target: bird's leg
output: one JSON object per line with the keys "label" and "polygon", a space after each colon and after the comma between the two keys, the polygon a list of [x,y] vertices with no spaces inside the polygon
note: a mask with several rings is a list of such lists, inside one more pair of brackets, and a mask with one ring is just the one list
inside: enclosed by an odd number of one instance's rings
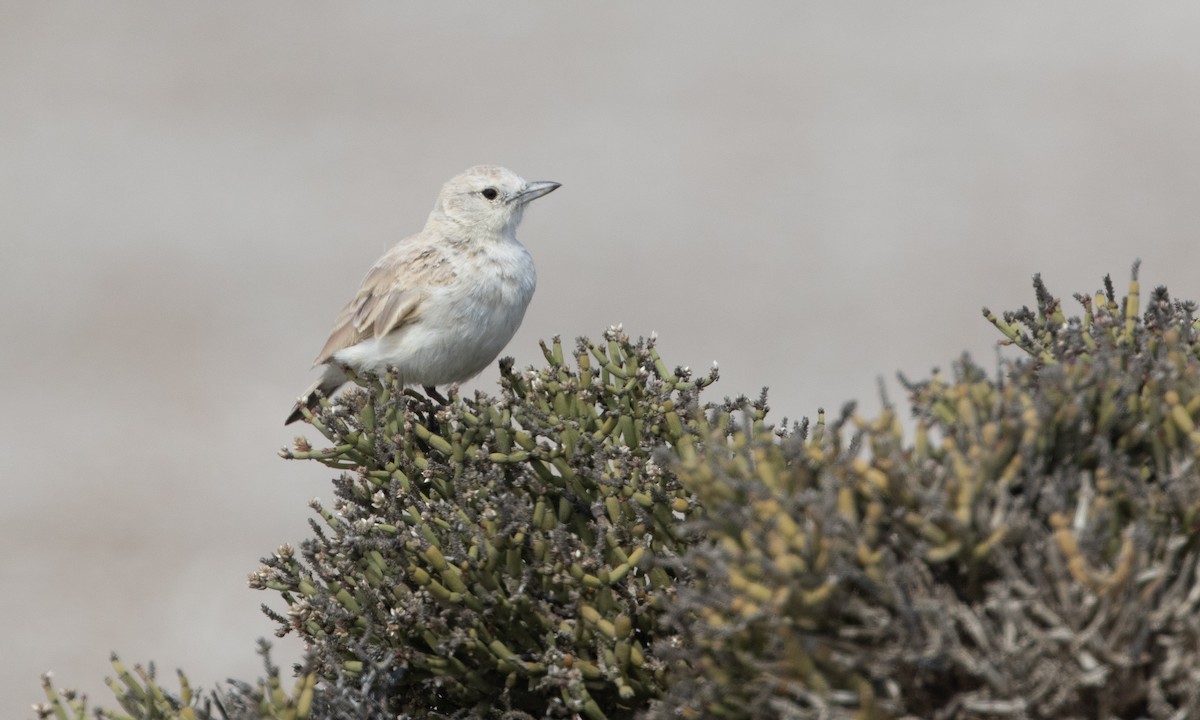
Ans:
{"label": "bird's leg", "polygon": [[450,404],[448,400],[438,392],[436,386],[430,385],[424,385],[423,389],[428,397],[436,401],[441,405],[445,406]]}

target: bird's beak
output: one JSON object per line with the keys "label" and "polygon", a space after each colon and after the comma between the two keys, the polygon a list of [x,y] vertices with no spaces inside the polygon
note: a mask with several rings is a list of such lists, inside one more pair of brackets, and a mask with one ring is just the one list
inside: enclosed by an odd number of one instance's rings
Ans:
{"label": "bird's beak", "polygon": [[534,181],[526,184],[522,190],[513,197],[513,201],[519,204],[525,204],[535,199],[543,196],[553,191],[561,186],[561,184],[553,181]]}

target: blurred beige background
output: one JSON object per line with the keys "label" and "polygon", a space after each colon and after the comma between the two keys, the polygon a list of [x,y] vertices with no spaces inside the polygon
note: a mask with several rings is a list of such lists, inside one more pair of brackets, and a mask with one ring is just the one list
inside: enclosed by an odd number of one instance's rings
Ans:
{"label": "blurred beige background", "polygon": [[[722,367],[718,395],[771,389],[775,416],[797,417],[856,398],[875,409],[875,379],[901,370],[918,377],[967,350],[990,366],[997,336],[978,312],[1032,303],[1029,277],[1039,270],[1059,296],[1096,289],[1107,271],[1124,287],[1130,261],[1141,256],[1146,285],[1166,283],[1177,296],[1200,298],[1200,5],[1188,2],[712,4],[293,3],[37,3],[0,1],[0,533],[0,717],[27,717],[43,670],[109,704],[103,684],[110,649],[131,663],[153,659],[165,675],[182,666],[197,684],[257,676],[254,640],[274,630],[257,605],[274,597],[245,587],[259,557],[307,535],[308,497],[329,497],[328,471],[275,457],[294,432],[281,424],[335,315],[372,261],[397,239],[419,228],[442,182],[473,163],[500,163],[525,176],[564,183],[526,215],[522,238],[539,264],[540,287],[511,352],[522,365],[539,361],[538,337],[595,335],[619,321],[634,335],[658,331],[667,363]],[[279,661],[291,662],[300,651],[291,639],[277,644]],[[475,386],[494,389],[493,368]]]}

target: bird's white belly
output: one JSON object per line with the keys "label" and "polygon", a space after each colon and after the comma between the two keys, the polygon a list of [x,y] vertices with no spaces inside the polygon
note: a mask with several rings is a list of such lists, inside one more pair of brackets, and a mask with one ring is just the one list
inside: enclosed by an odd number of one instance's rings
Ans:
{"label": "bird's white belly", "polygon": [[509,262],[495,263],[491,273],[465,273],[471,277],[488,279],[470,285],[458,283],[429,290],[416,321],[381,338],[371,338],[336,353],[333,358],[360,373],[381,374],[394,367],[399,371],[401,382],[406,385],[443,385],[467,380],[484,370],[499,354],[511,339],[520,325],[533,292],[536,279],[528,254],[521,247],[519,256],[503,258]]}

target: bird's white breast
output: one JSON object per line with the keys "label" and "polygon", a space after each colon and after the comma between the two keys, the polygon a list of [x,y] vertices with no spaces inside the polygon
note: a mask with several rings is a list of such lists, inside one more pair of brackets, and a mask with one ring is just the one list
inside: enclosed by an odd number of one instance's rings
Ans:
{"label": "bird's white breast", "polygon": [[518,329],[536,287],[536,274],[531,255],[514,238],[498,242],[484,243],[468,252],[454,256],[455,272],[454,282],[425,289],[417,320],[384,337],[368,339],[336,353],[334,359],[360,372],[380,374],[395,366],[405,385],[443,385],[467,380],[480,372],[497,357]]}

